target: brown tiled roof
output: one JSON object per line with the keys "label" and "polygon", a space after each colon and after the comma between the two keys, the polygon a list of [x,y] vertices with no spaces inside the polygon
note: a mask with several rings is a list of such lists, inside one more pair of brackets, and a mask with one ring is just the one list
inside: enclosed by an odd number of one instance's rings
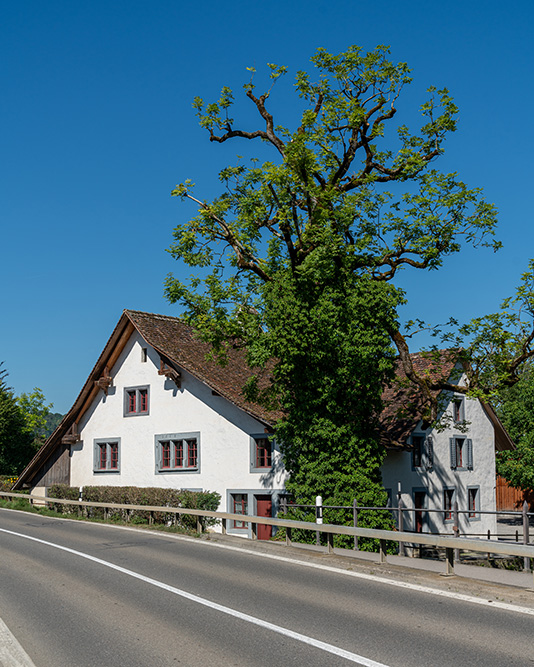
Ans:
{"label": "brown tiled roof", "polygon": [[[382,393],[383,409],[380,416],[381,438],[385,445],[389,447],[401,447],[405,445],[407,438],[422,418],[424,409],[423,398],[416,386],[409,381],[399,360],[397,366],[395,379]],[[457,352],[453,350],[441,350],[437,351],[410,354],[414,369],[419,375],[426,376],[433,380],[449,380],[453,374],[457,361]],[[432,393],[436,396],[441,392],[437,390]]]}
{"label": "brown tiled roof", "polygon": [[[228,363],[224,366],[206,359],[210,347],[195,336],[193,329],[178,318],[129,310],[125,310],[126,315],[146,341],[159,352],[170,359],[176,366],[189,372],[219,394],[256,418],[268,424],[273,424],[281,417],[280,413],[269,411],[258,405],[245,400],[242,393],[244,385],[253,372],[247,364],[243,350],[230,348],[228,352]],[[259,380],[260,389],[269,383],[269,374],[265,373]]]}

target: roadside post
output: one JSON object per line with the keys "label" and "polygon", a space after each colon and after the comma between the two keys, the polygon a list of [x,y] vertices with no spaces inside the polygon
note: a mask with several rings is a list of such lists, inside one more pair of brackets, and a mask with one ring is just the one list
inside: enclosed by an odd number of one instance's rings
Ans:
{"label": "roadside post", "polygon": [[[318,495],[316,498],[316,525],[323,525],[323,515],[322,496]],[[316,544],[320,546],[320,532],[316,530]]]}

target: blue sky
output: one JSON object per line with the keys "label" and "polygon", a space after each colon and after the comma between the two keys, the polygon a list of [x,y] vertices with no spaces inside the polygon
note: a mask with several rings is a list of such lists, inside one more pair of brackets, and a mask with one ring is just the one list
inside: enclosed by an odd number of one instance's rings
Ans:
{"label": "blue sky", "polygon": [[[448,86],[460,108],[459,129],[447,143],[447,154],[438,165],[445,171],[456,170],[471,187],[483,187],[487,199],[498,206],[503,251],[469,251],[448,260],[441,272],[405,274],[401,281],[411,300],[403,315],[441,322],[453,314],[463,320],[496,310],[501,300],[512,292],[534,251],[531,157],[534,135],[531,117],[534,106],[532,37],[534,4],[526,0],[472,2],[384,1],[380,3],[334,0],[205,3],[126,1],[83,3],[27,0],[3,5],[0,29],[1,151],[0,210],[1,230],[0,354],[16,394],[40,387],[58,412],[68,411],[124,308],[178,315],[180,309],[164,301],[163,282],[169,271],[179,275],[182,269],[166,251],[172,240],[173,227],[192,213],[192,209],[169,195],[175,184],[189,178],[197,183],[197,194],[206,199],[218,193],[217,171],[240,154],[250,155],[251,145],[211,144],[198,126],[190,103],[196,94],[214,100],[223,84],[240,91],[249,65],[260,71],[267,62],[288,65],[291,73],[308,67],[310,55],[320,46],[337,53],[356,43],[366,49],[388,43],[394,61],[408,61],[415,81],[399,105],[415,115],[428,85]],[[291,116],[289,79],[273,102],[275,110]]]}

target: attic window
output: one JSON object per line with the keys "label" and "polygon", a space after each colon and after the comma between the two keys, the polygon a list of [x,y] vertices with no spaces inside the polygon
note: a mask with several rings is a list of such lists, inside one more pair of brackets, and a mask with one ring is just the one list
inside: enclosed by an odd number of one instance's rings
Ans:
{"label": "attic window", "polygon": [[464,413],[464,401],[462,397],[457,397],[452,400],[453,418],[454,423],[458,423],[463,422],[465,418]]}
{"label": "attic window", "polygon": [[141,362],[143,363],[147,362],[147,348],[141,348]]}
{"label": "attic window", "polygon": [[145,415],[149,413],[149,386],[140,387],[129,387],[125,388],[124,399],[124,416]]}

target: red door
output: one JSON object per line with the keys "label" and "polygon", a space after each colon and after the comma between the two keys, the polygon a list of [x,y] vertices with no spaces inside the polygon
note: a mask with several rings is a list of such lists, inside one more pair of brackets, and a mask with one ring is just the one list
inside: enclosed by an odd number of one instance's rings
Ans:
{"label": "red door", "polygon": [[[426,500],[426,492],[422,491],[416,491],[414,494],[414,506],[416,510],[421,510],[425,508]],[[423,532],[424,520],[423,511],[415,511],[415,532],[419,533]]]}
{"label": "red door", "polygon": [[[256,512],[257,516],[266,517],[272,517],[272,500],[270,495],[256,495]],[[272,526],[263,524],[257,524],[257,536],[259,540],[267,540],[271,538],[272,532]]]}

